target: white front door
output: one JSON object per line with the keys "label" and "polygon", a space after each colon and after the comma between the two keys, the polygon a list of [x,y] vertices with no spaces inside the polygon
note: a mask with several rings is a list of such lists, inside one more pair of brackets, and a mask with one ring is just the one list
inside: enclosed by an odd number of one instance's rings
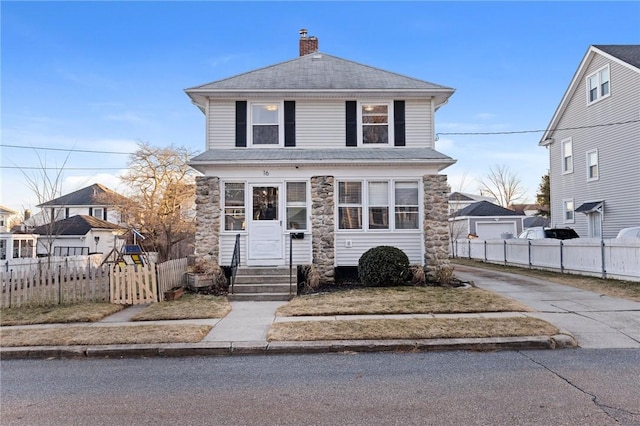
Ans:
{"label": "white front door", "polygon": [[280,185],[251,185],[251,216],[249,220],[248,264],[253,265],[279,265],[284,263],[283,244],[283,224],[280,197],[281,189]]}

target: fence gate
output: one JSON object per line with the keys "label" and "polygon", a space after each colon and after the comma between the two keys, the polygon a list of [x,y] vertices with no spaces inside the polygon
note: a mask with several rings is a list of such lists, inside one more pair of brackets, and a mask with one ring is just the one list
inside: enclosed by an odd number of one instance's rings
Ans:
{"label": "fence gate", "polygon": [[110,275],[110,302],[116,304],[125,304],[132,305],[158,302],[157,283],[156,267],[155,263],[143,265],[115,265]]}

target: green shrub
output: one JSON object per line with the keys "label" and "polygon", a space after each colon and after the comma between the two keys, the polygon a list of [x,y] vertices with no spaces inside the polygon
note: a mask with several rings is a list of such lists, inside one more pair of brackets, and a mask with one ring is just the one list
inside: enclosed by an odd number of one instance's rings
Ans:
{"label": "green shrub", "polygon": [[358,275],[362,284],[368,286],[385,286],[404,285],[409,276],[409,260],[406,254],[401,250],[395,247],[389,246],[380,246],[367,250],[360,258],[358,264]]}

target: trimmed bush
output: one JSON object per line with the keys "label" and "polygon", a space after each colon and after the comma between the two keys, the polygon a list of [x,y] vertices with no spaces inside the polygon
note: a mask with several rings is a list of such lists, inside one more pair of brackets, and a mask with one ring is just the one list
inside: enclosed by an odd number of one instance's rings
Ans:
{"label": "trimmed bush", "polygon": [[358,275],[362,284],[368,286],[389,286],[404,285],[408,279],[409,273],[409,260],[406,254],[401,250],[395,247],[389,246],[379,246],[368,250],[360,258],[358,264]]}

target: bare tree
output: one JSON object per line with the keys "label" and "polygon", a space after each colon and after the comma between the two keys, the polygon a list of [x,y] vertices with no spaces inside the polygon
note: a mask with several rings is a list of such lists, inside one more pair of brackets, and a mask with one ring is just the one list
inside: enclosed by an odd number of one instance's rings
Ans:
{"label": "bare tree", "polygon": [[489,168],[489,172],[482,178],[478,179],[479,185],[479,189],[482,193],[486,193],[496,199],[501,206],[506,207],[522,199],[526,196],[526,190],[522,187],[522,183],[518,175],[514,173],[505,165],[494,165]]}
{"label": "bare tree", "polygon": [[159,261],[163,261],[171,258],[172,248],[181,242],[193,236],[195,232],[195,171],[186,164],[193,153],[183,147],[157,148],[146,142],[139,142],[137,151],[130,155],[127,172],[120,181],[130,189],[126,199],[119,198],[103,201],[115,206],[120,211],[122,221],[145,236],[144,244],[148,249],[158,252]]}
{"label": "bare tree", "polygon": [[[48,167],[46,159],[41,157],[35,149],[33,150],[40,166],[30,173],[27,170],[19,168],[24,177],[27,186],[35,196],[39,206],[61,196],[64,176],[64,170],[70,155],[70,151],[66,156],[60,167]],[[52,255],[53,251],[53,244],[63,229],[55,224],[55,222],[64,218],[64,208],[47,209],[46,207],[41,207],[40,215],[41,215],[39,228],[41,231],[37,244],[47,255]],[[38,225],[35,217],[34,224]]]}

